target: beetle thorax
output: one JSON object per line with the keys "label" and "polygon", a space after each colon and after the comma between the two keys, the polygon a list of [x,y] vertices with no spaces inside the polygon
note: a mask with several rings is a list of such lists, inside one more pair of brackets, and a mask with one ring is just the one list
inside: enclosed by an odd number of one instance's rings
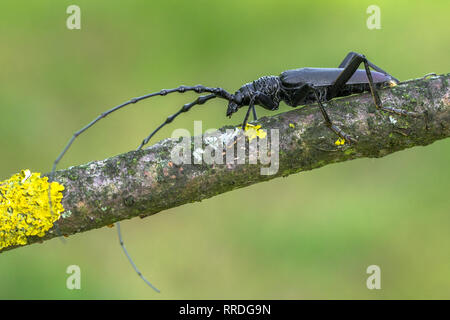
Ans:
{"label": "beetle thorax", "polygon": [[242,96],[242,101],[244,105],[248,105],[251,99],[255,97],[258,94],[263,94],[269,97],[274,103],[278,105],[281,100],[281,85],[280,80],[278,76],[264,76],[254,81],[249,83],[242,86],[238,91]]}

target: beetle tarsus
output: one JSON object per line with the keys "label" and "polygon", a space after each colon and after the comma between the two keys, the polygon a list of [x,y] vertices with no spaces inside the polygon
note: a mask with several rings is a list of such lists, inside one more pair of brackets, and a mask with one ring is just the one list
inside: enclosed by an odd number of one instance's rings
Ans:
{"label": "beetle tarsus", "polygon": [[420,117],[420,115],[418,113],[412,112],[405,110],[391,107],[387,107],[383,106],[378,108],[381,108],[379,109],[386,112],[391,113],[402,116],[409,116],[416,117]]}
{"label": "beetle tarsus", "polygon": [[347,142],[351,144],[357,142],[357,140],[353,138],[349,135],[347,134],[341,129],[337,126],[333,124],[329,125],[330,126],[328,127],[334,132],[341,138],[345,140]]}

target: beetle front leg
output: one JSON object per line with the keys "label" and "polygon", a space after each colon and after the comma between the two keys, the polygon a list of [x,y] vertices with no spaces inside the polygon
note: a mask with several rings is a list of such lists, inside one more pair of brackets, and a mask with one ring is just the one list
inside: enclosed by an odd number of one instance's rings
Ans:
{"label": "beetle front leg", "polygon": [[252,97],[249,103],[249,107],[248,108],[245,116],[244,119],[242,126],[242,130],[244,130],[245,131],[250,113],[251,110],[254,110],[255,106],[254,104],[255,98],[256,97]]}
{"label": "beetle front leg", "polygon": [[260,92],[254,92],[250,100],[249,104],[249,108],[248,108],[242,125],[242,129],[245,130],[250,114],[250,112],[252,112],[254,120],[257,120],[257,116],[256,112],[255,103],[259,103],[263,108],[270,110],[274,110],[278,108],[278,104],[276,104],[266,95]]}
{"label": "beetle front leg", "polygon": [[256,121],[258,119],[255,106],[254,104],[252,108],[253,119]]}

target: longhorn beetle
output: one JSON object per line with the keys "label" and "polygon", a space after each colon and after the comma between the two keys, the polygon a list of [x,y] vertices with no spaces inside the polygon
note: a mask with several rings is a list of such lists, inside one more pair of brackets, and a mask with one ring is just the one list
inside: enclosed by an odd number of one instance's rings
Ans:
{"label": "longhorn beetle", "polygon": [[[142,149],[161,128],[170,123],[179,115],[190,110],[194,105],[201,105],[214,98],[220,98],[229,101],[226,114],[229,118],[242,107],[248,106],[242,125],[242,129],[245,129],[251,110],[255,121],[257,118],[255,104],[269,110],[277,110],[281,101],[293,107],[317,102],[326,124],[336,135],[350,143],[357,142],[332,122],[325,109],[323,103],[334,98],[370,91],[377,109],[396,114],[416,116],[415,113],[395,108],[382,106],[377,90],[387,85],[395,85],[400,81],[366,59],[364,55],[350,51],[337,68],[303,68],[285,71],[279,76],[264,76],[250,83],[245,84],[232,95],[221,87],[207,87],[202,85],[190,86],[181,86],[171,89],[166,89],[131,99],[103,113],[73,135],[63,150],[54,162],[49,180],[52,181],[57,165],[78,136],[106,116],[126,106],[154,96],[165,96],[171,93],[193,91],[197,93],[210,93],[207,95],[201,96],[192,102],[186,104],[177,112],[169,117],[143,140],[137,149]],[[120,244],[127,258],[136,272],[150,287],[159,292],[142,274],[135,265],[126,248],[123,241],[119,221],[116,225]],[[365,69],[357,69],[362,62]],[[370,71],[371,67],[376,71]]]}

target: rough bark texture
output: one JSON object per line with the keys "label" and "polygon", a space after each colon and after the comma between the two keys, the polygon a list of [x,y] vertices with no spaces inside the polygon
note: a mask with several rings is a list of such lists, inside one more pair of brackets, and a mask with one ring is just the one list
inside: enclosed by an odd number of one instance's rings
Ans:
{"label": "rough bark texture", "polygon": [[[193,164],[175,165],[171,158],[171,150],[180,140],[166,139],[142,151],[133,151],[107,159],[69,168],[56,173],[55,180],[65,186],[63,202],[65,212],[57,224],[62,234],[67,235],[102,227],[119,221],[137,216],[143,217],[174,207],[208,198],[218,194],[278,177],[321,167],[328,164],[365,157],[381,157],[397,151],[419,145],[423,146],[450,136],[450,91],[448,83],[450,74],[424,79],[417,79],[402,83],[395,87],[382,90],[380,96],[384,105],[416,112],[418,117],[391,115],[377,110],[369,93],[335,100],[327,102],[327,109],[333,121],[350,135],[356,138],[358,143],[335,146],[336,135],[327,128],[316,104],[269,117],[260,118],[257,122],[265,130],[279,129],[279,168],[277,173],[272,175],[260,175],[260,169],[269,165],[249,164],[248,152],[245,157],[245,164]],[[46,240],[58,236],[54,228],[42,238],[29,237],[29,243]],[[222,138],[229,127],[221,128]],[[235,139],[245,139],[241,131]]]}

